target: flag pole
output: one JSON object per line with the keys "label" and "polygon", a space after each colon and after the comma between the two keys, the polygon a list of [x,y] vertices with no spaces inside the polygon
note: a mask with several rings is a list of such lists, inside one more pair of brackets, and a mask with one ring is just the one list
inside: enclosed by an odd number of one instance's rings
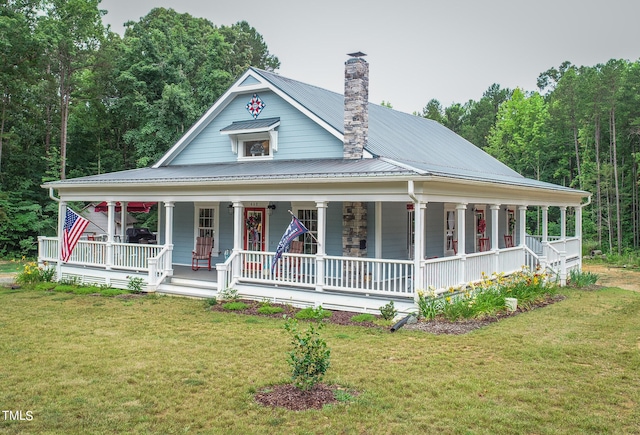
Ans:
{"label": "flag pole", "polygon": [[[320,243],[314,235],[307,229],[307,233],[316,243],[316,244],[320,245]],[[291,215],[293,217],[297,219],[297,218],[291,210],[287,210]]]}

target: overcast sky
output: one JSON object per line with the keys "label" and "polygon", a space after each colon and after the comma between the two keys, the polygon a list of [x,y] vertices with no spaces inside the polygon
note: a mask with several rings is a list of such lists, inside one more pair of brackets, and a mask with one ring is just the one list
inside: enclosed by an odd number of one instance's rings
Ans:
{"label": "overcast sky", "polygon": [[640,0],[367,0],[324,0],[312,2],[296,0],[102,0],[100,8],[109,11],[103,20],[116,32],[123,34],[123,23],[129,20],[137,21],[155,7],[172,8],[179,12],[206,18],[216,25],[230,25],[244,19],[262,35],[269,49],[281,61],[280,75],[342,93],[344,84],[344,65],[347,53],[363,51],[370,66],[370,102],[390,101],[395,109],[410,113],[421,110],[431,98],[437,98],[445,107],[455,102],[464,103],[470,99],[479,100],[486,89],[493,83],[509,88],[519,87],[528,91],[535,91],[538,74],[567,60],[574,64],[592,66],[613,58],[634,61],[640,59]]}

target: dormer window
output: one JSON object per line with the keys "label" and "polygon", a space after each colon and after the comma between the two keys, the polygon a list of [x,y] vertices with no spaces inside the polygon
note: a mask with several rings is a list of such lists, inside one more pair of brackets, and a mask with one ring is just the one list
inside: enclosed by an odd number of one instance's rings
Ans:
{"label": "dormer window", "polygon": [[277,151],[277,145],[278,133],[276,129],[280,124],[280,118],[268,118],[268,119],[249,121],[238,121],[220,130],[221,133],[229,136],[231,142],[232,152],[238,155],[238,160],[272,159],[275,151]]}

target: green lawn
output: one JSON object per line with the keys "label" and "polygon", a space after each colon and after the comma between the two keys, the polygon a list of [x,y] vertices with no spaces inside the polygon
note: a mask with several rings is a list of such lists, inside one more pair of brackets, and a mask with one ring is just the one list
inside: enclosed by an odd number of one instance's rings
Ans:
{"label": "green lawn", "polygon": [[0,432],[10,434],[174,433],[241,434],[515,434],[621,434],[640,433],[640,293],[614,289],[583,291],[565,289],[567,300],[495,323],[483,329],[461,336],[436,336],[402,329],[393,334],[383,330],[328,325],[322,333],[332,351],[332,364],[325,380],[362,391],[357,400],[317,410],[296,412],[262,407],[253,402],[253,392],[266,385],[287,381],[289,369],[285,360],[289,341],[281,320],[206,311],[202,300],[160,297],[133,300],[43,292],[0,290],[0,410],[31,412],[33,420],[9,420],[0,413]]}

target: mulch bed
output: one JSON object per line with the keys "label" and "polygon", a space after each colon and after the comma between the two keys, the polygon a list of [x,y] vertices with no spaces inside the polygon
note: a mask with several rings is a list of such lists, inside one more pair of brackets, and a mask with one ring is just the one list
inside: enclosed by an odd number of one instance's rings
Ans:
{"label": "mulch bed", "polygon": [[343,391],[354,397],[359,394],[352,390],[347,390],[337,385],[328,385],[319,383],[309,390],[305,391],[300,390],[291,384],[275,385],[264,388],[255,395],[255,400],[260,404],[264,406],[275,407],[281,407],[293,411],[312,409],[320,409],[324,406],[329,404],[338,403],[339,401],[336,397],[336,392]]}
{"label": "mulch bed", "polygon": [[[438,335],[443,334],[457,335],[464,334],[483,327],[507,317],[511,317],[520,313],[543,307],[565,299],[564,295],[555,295],[544,300],[527,308],[519,306],[517,310],[513,312],[500,312],[494,316],[478,319],[471,319],[452,322],[442,318],[438,318],[427,321],[420,321],[416,323],[403,325],[403,328],[409,330],[417,330],[427,332]],[[225,312],[227,313],[232,312],[245,315],[251,315],[276,318],[282,318],[284,313],[289,317],[293,317],[301,309],[290,306],[292,305],[271,304],[271,306],[283,308],[284,312],[273,314],[262,314],[257,311],[260,306],[259,302],[248,300],[241,300],[248,306],[243,310],[230,311],[223,308],[224,303],[219,303],[211,307],[211,311]],[[384,329],[382,326],[372,322],[356,322],[350,319],[361,313],[342,311],[336,311],[329,310],[333,314],[329,317],[325,318],[325,323],[348,326],[355,326]]]}

